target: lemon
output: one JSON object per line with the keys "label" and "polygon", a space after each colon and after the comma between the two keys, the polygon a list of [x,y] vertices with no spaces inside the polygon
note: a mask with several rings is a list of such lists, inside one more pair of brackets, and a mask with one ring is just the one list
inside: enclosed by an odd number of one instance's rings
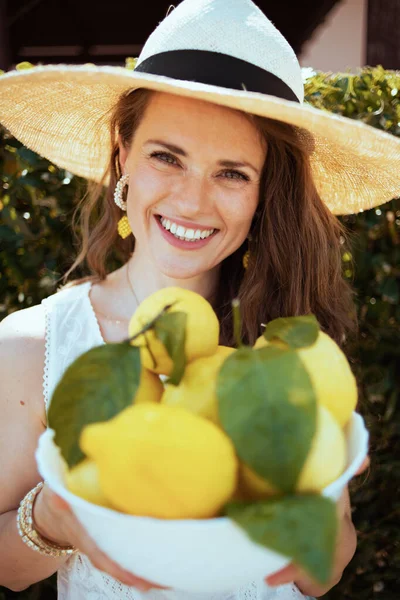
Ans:
{"label": "lemon", "polygon": [[[346,465],[346,441],[342,430],[336,420],[327,409],[319,405],[317,415],[317,426],[310,450],[302,469],[296,485],[296,491],[302,493],[317,493],[340,476]],[[254,499],[259,499],[280,493],[274,486],[250,469],[245,463],[241,463],[239,469],[239,487],[244,494]]]}
{"label": "lemon", "polygon": [[96,464],[93,460],[85,459],[66,473],[66,483],[69,490],[74,494],[92,503],[107,507],[110,507],[110,503],[107,500],[100,486],[98,469]]}
{"label": "lemon", "polygon": [[140,376],[139,387],[134,398],[134,404],[137,404],[149,402],[160,402],[162,396],[164,391],[164,386],[158,375],[147,369],[142,367]]}
{"label": "lemon", "polygon": [[107,498],[119,510],[134,515],[168,519],[201,518],[210,518],[216,515],[232,494],[236,486],[238,463],[233,444],[228,436],[213,423],[182,408],[150,403],[129,406],[108,422],[88,425],[83,429],[80,440],[81,449],[98,464],[101,485]]}
{"label": "lemon", "polygon": [[[356,407],[358,395],[356,380],[346,357],[343,352],[332,338],[324,332],[319,331],[317,339],[313,345],[295,350],[305,367],[310,378],[317,398],[318,403],[326,407],[342,427],[347,423]],[[270,343],[285,348],[286,344],[278,339],[268,342],[261,336],[256,342],[254,349],[265,347]]]}
{"label": "lemon", "polygon": [[178,386],[167,384],[162,399],[162,403],[171,406],[180,406],[212,421],[217,424],[219,423],[218,408],[218,402],[216,394],[216,385],[218,372],[225,360],[236,349],[224,346],[218,346],[217,350],[213,355],[196,359],[187,365],[185,371],[184,376]]}
{"label": "lemon", "polygon": [[333,339],[324,332],[320,331],[316,343],[311,346],[301,349],[298,353],[308,372],[319,402],[328,409],[342,427],[347,423],[356,407],[358,395],[356,380],[345,355]]}
{"label": "lemon", "polygon": [[282,341],[278,338],[274,338],[272,342],[268,342],[262,334],[256,341],[253,347],[253,349],[258,350],[256,349],[262,348],[269,345],[271,343],[283,349],[289,347],[286,343]]}
{"label": "lemon", "polygon": [[[219,324],[217,316],[209,302],[200,295],[192,291],[177,287],[167,287],[159,290],[144,300],[139,306],[132,317],[129,324],[129,336],[133,337],[158,315],[166,306],[172,305],[167,312],[185,312],[187,316],[186,326],[185,355],[188,362],[197,358],[213,354],[217,349],[219,338]],[[143,365],[148,369],[160,374],[170,375],[173,368],[173,363],[164,345],[156,336],[153,330],[149,330],[144,335],[140,335],[132,344],[141,347],[141,357]],[[146,346],[146,341],[150,348],[151,355]],[[156,363],[155,367],[151,354],[154,356]]]}

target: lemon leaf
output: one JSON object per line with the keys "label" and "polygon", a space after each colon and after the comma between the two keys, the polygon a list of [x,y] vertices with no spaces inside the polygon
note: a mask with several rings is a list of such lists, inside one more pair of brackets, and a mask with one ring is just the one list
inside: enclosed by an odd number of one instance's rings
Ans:
{"label": "lemon leaf", "polygon": [[217,387],[219,418],[223,428],[232,440],[239,458],[258,474],[279,489],[288,493],[293,491],[310,448],[316,428],[316,397],[310,378],[302,362],[294,350],[269,345],[258,350],[241,348],[227,358],[218,374]]}
{"label": "lemon leaf", "polygon": [[141,366],[140,359],[140,349],[127,343],[104,344],[91,349],[80,356],[68,367],[53,393],[48,414],[49,427],[55,430],[55,442],[60,448],[62,454],[70,467],[77,465],[85,456],[79,446],[79,439],[82,429],[89,424],[109,420],[131,404],[139,386]]}
{"label": "lemon leaf", "polygon": [[334,561],[334,554],[338,532],[338,527],[336,507],[333,501],[322,496],[312,494],[287,496],[250,503],[229,503],[224,508],[224,513],[242,528],[243,528],[252,540],[289,558],[304,569],[311,577],[321,584],[326,584],[331,577]]}
{"label": "lemon leaf", "polygon": [[174,364],[173,370],[167,382],[175,385],[179,384],[183,376],[186,364],[185,351],[186,327],[187,316],[185,312],[163,312],[157,319],[154,324],[154,331],[158,339],[162,342]]}
{"label": "lemon leaf", "polygon": [[270,342],[273,338],[277,338],[287,343],[292,348],[296,349],[309,346],[316,342],[320,329],[319,323],[314,315],[304,315],[304,316],[281,318],[275,319],[268,323],[264,332],[263,336]]}

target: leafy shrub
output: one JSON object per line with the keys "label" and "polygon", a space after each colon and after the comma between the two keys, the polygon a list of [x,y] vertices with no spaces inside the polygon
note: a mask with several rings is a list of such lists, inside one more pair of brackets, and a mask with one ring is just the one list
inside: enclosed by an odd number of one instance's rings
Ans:
{"label": "leafy shrub", "polygon": [[[352,256],[343,252],[343,275],[351,280],[357,292],[356,301],[360,327],[359,339],[347,349],[359,384],[360,397],[359,411],[363,414],[371,435],[371,469],[351,483],[353,519],[358,531],[358,548],[340,583],[325,596],[330,600],[369,600],[376,597],[382,600],[397,600],[399,591],[400,554],[399,529],[400,500],[398,494],[400,481],[400,201],[395,199],[381,207],[355,215],[340,217],[353,235]],[[84,181],[53,165],[24,147],[4,129],[0,129],[0,294],[0,319],[10,312],[36,304],[55,291],[61,276],[72,263],[76,248],[69,226],[72,213],[86,186]],[[355,75],[347,73],[331,74],[310,72],[306,84],[306,101],[320,108],[365,122],[400,137],[400,73],[367,67]],[[0,587],[0,600],[15,598],[31,600],[38,598],[51,600],[56,595],[54,577],[17,594]],[[116,255],[112,260],[112,268],[120,266]],[[127,68],[134,67],[134,59],[128,59]]]}

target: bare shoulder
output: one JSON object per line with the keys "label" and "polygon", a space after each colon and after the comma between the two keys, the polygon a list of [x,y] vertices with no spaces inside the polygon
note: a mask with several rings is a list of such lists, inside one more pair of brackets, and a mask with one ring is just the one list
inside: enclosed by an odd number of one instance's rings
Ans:
{"label": "bare shoulder", "polygon": [[1,330],[7,330],[8,332],[15,331],[18,335],[23,334],[24,336],[27,331],[31,333],[36,337],[41,335],[44,339],[45,327],[45,318],[44,307],[41,303],[32,307],[15,311],[11,313],[5,318],[0,323]]}
{"label": "bare shoulder", "polygon": [[43,375],[45,352],[45,320],[44,307],[40,305],[12,313],[0,323],[0,409],[1,413],[0,428],[0,453],[2,464],[0,471],[0,514],[17,507],[20,500],[40,479],[35,460],[35,450],[40,436],[46,427],[46,419],[43,392]]}
{"label": "bare shoulder", "polygon": [[29,409],[45,419],[45,411],[43,393],[43,374],[45,354],[45,314],[43,304],[25,309],[21,309],[7,316],[0,324],[0,377],[5,393],[10,384],[13,388],[15,397],[23,392],[25,396],[24,401]]}

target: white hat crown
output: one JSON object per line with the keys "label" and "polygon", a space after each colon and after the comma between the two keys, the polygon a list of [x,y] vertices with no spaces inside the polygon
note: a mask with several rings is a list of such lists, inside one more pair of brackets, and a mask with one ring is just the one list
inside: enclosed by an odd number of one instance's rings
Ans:
{"label": "white hat crown", "polygon": [[[137,61],[136,70],[161,75],[165,74],[154,68],[154,59],[175,52],[175,63],[178,51],[203,51],[203,56],[207,52],[212,63],[203,66],[205,70],[222,56],[234,58],[245,68],[245,63],[258,69],[258,78],[266,77],[267,87],[251,89],[247,84],[246,72],[240,70],[239,76],[243,79],[241,89],[268,93],[268,77],[276,82],[276,78],[288,89],[281,94],[273,85],[271,94],[295,100],[302,103],[304,98],[304,87],[301,69],[295,53],[287,41],[260,9],[250,0],[183,0],[157,27],[147,40]],[[182,79],[201,80],[199,61],[194,58],[191,69],[187,64]],[[235,64],[231,62],[226,65],[226,72],[234,70]],[[177,73],[174,67],[174,74],[165,73],[176,78]],[[219,69],[224,69],[224,63],[221,62]],[[186,62],[186,55],[180,54],[184,61]],[[222,82],[218,85],[230,87]]]}

